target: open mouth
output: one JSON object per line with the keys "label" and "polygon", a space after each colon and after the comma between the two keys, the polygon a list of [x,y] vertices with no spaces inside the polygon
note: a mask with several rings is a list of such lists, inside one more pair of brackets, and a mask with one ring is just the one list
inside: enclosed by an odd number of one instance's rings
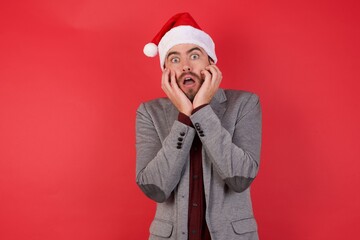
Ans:
{"label": "open mouth", "polygon": [[191,85],[195,83],[195,81],[190,77],[185,77],[183,81],[183,85],[187,86],[185,85]]}

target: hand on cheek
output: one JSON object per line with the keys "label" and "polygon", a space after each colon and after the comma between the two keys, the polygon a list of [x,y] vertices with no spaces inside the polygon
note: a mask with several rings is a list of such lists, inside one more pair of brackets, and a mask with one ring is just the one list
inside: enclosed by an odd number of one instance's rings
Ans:
{"label": "hand on cheek", "polygon": [[193,109],[192,103],[190,101],[187,97],[182,91],[177,84],[175,73],[175,72],[168,69],[164,69],[162,76],[162,88],[163,90],[170,100],[178,110],[179,111],[189,116],[190,116]]}
{"label": "hand on cheek", "polygon": [[196,95],[193,102],[193,108],[196,108],[204,104],[208,104],[211,100],[215,94],[218,89],[222,79],[222,75],[220,71],[216,65],[215,64],[211,64],[204,68],[206,69],[201,71],[201,73],[204,79],[204,81],[202,85]]}

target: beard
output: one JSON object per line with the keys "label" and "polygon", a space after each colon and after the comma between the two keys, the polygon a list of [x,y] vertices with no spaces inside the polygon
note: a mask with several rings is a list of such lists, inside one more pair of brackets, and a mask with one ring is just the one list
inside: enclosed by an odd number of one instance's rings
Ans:
{"label": "beard", "polygon": [[[200,87],[204,81],[200,76],[195,73],[191,72],[185,72],[181,74],[178,79],[181,81],[179,82],[183,81],[184,76],[187,75],[191,75],[191,76],[195,82],[197,82],[196,81],[200,83]],[[191,102],[193,101],[199,89],[196,90],[191,88],[186,92],[180,88]],[[178,85],[179,87],[179,83],[178,81]]]}
{"label": "beard", "polygon": [[198,92],[193,89],[189,89],[189,90],[190,91],[186,92],[183,91],[190,101],[193,102],[194,99],[197,93]]}

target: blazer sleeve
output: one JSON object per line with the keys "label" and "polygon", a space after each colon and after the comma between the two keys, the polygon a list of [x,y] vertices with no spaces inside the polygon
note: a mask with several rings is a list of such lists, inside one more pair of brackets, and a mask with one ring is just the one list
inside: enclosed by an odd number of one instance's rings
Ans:
{"label": "blazer sleeve", "polygon": [[248,188],[258,173],[260,158],[262,122],[261,117],[261,109],[258,95],[252,94],[247,99],[246,104],[238,102],[233,104],[237,104],[238,114],[234,116],[236,119],[233,133],[231,134],[223,127],[221,121],[214,112],[210,105],[203,108],[190,117],[201,140],[207,154],[215,169],[220,176],[231,189],[237,192],[242,192]]}
{"label": "blazer sleeve", "polygon": [[195,135],[195,130],[187,125],[175,120],[167,136],[162,141],[159,135],[159,128],[164,128],[168,126],[159,126],[160,121],[154,119],[152,114],[150,114],[144,102],[138,108],[136,116],[136,182],[145,195],[157,202],[162,202],[166,201],[180,180],[189,156],[189,152]]}

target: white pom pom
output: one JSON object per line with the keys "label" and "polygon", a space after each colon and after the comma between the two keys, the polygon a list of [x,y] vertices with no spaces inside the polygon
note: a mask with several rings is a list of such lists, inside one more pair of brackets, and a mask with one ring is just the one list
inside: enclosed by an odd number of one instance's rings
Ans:
{"label": "white pom pom", "polygon": [[158,47],[153,43],[149,43],[145,45],[143,51],[146,56],[151,57],[155,57],[157,55],[158,51]]}

